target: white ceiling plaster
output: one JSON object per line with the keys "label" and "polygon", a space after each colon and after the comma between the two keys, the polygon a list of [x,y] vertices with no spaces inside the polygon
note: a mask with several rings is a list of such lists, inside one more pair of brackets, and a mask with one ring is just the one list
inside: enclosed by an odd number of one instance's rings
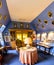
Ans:
{"label": "white ceiling plaster", "polygon": [[54,0],[10,0],[6,0],[9,12],[10,16],[12,21],[19,21],[23,22],[21,21],[26,22],[30,22],[36,17],[48,6],[53,2],[51,1],[54,1]]}

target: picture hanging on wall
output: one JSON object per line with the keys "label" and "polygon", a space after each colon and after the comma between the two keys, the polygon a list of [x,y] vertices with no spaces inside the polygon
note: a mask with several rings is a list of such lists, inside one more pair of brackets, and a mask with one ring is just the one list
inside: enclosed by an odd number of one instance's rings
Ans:
{"label": "picture hanging on wall", "polygon": [[43,24],[42,27],[43,28],[45,28]]}
{"label": "picture hanging on wall", "polygon": [[0,14],[0,20],[2,20],[2,14]]}
{"label": "picture hanging on wall", "polygon": [[41,23],[41,19],[38,19],[38,22]]}
{"label": "picture hanging on wall", "polygon": [[44,20],[44,23],[47,24],[49,22],[46,20]]}
{"label": "picture hanging on wall", "polygon": [[2,25],[3,24],[0,24],[0,28]]}
{"label": "picture hanging on wall", "polygon": [[6,14],[3,18],[5,21],[7,19],[7,15]]}
{"label": "picture hanging on wall", "polygon": [[20,23],[20,28],[24,28],[24,24],[22,23]]}
{"label": "picture hanging on wall", "polygon": [[14,24],[14,28],[17,28],[17,24],[15,22]]}
{"label": "picture hanging on wall", "polygon": [[52,25],[54,25],[54,19],[52,22]]}
{"label": "picture hanging on wall", "polygon": [[2,1],[0,0],[0,9],[2,6]]}
{"label": "picture hanging on wall", "polygon": [[10,36],[4,36],[5,43],[6,42],[10,42]]}
{"label": "picture hanging on wall", "polygon": [[49,11],[48,13],[48,17],[52,17],[52,12]]}
{"label": "picture hanging on wall", "polygon": [[31,25],[27,24],[27,28],[31,27],[29,26]]}

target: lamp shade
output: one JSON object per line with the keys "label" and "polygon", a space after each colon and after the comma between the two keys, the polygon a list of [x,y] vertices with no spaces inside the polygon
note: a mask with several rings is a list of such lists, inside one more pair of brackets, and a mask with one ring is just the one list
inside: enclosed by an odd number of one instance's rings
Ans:
{"label": "lamp shade", "polygon": [[32,39],[29,37],[25,39],[24,42],[26,44],[32,44]]}

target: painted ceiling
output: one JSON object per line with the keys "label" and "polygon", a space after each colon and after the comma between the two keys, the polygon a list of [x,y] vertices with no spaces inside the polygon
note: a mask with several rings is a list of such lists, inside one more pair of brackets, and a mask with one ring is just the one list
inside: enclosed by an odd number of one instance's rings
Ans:
{"label": "painted ceiling", "polygon": [[51,1],[54,1],[54,0],[10,0],[6,0],[8,9],[9,11],[10,17],[12,21],[17,21],[26,22],[30,22],[35,18],[46,8],[53,2]]}

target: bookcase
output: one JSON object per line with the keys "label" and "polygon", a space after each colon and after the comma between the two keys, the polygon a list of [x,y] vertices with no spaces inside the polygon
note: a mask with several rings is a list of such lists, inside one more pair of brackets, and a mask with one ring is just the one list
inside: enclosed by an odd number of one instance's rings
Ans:
{"label": "bookcase", "polygon": [[28,30],[24,29],[9,29],[10,33],[12,39],[15,40],[20,39],[18,40],[24,41],[25,38],[30,37],[33,31],[34,30],[30,30],[26,29]]}

